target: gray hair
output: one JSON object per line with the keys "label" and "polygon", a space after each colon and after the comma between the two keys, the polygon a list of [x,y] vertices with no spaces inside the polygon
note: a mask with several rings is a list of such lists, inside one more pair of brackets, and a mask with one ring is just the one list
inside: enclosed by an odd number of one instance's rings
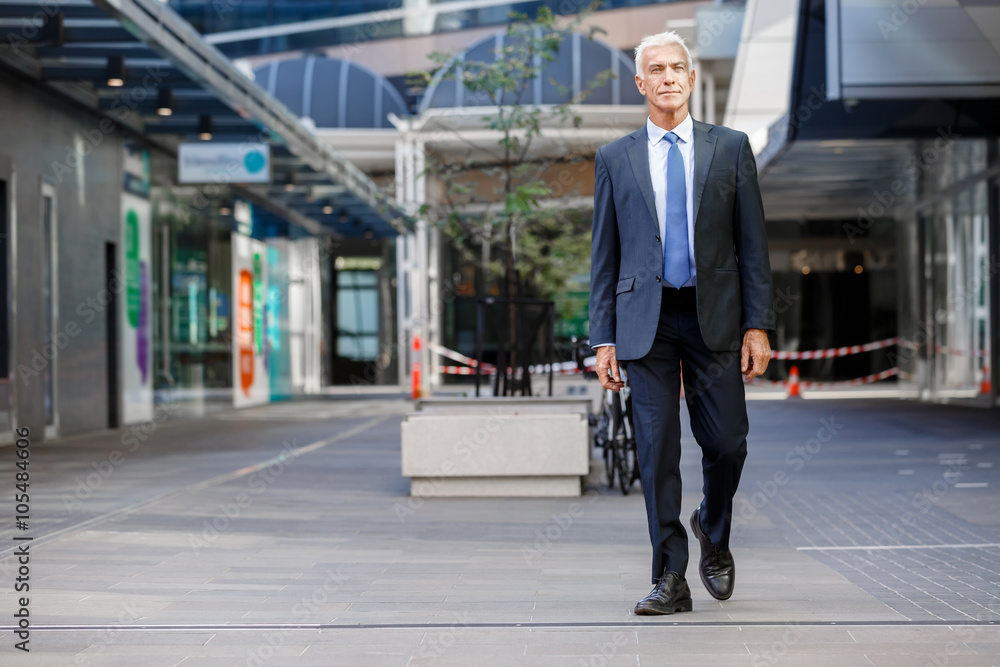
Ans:
{"label": "gray hair", "polygon": [[635,49],[635,62],[636,72],[639,77],[644,79],[644,71],[642,65],[642,57],[646,48],[652,46],[663,46],[673,44],[681,45],[687,61],[688,71],[692,66],[692,57],[684,39],[676,31],[667,31],[660,33],[643,37],[639,44]]}

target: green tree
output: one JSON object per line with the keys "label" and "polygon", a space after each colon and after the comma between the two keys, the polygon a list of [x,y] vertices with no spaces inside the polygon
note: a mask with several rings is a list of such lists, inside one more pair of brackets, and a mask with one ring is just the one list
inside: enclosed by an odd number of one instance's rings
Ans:
{"label": "green tree", "polygon": [[[582,227],[580,212],[542,207],[544,200],[555,194],[544,177],[554,166],[592,158],[592,150],[573,154],[573,150],[546,136],[548,130],[579,127],[582,119],[572,111],[593,89],[605,84],[611,75],[610,70],[599,74],[584,85],[580,93],[561,104],[540,106],[521,103],[535,81],[542,77],[545,64],[555,60],[560,46],[601,3],[597,0],[570,20],[561,19],[543,6],[533,19],[523,14],[512,13],[501,50],[492,61],[457,60],[452,54],[431,53],[435,68],[414,74],[416,83],[427,86],[436,74],[462,82],[466,97],[485,107],[479,128],[496,133],[495,145],[469,141],[460,126],[448,130],[463,148],[457,152],[428,150],[425,173],[442,185],[436,202],[422,206],[421,215],[444,230],[467,261],[480,265],[486,285],[493,274],[503,276],[504,296],[515,297],[529,293],[550,299],[589,258],[589,221]],[[590,27],[585,36],[590,38],[601,29]],[[491,259],[499,249],[500,265]]]}

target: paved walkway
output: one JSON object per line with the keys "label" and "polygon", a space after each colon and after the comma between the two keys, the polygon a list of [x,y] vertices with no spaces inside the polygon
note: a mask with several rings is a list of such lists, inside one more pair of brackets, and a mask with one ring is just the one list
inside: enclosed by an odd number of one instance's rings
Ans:
{"label": "paved walkway", "polygon": [[[156,429],[96,433],[32,447],[30,530],[12,530],[15,449],[0,448],[6,523],[0,533],[0,665],[131,666],[466,666],[769,665],[1000,666],[1000,413],[886,400],[751,402],[750,456],[738,499],[733,541],[738,573],[735,597],[720,604],[703,591],[693,562],[689,574],[696,611],[671,617],[634,617],[630,609],[648,590],[649,548],[641,495],[610,492],[595,475],[587,495],[577,499],[412,499],[399,472],[399,421],[410,405],[399,399],[334,397],[188,419],[162,411]],[[14,536],[30,535],[30,654],[15,650],[18,561]],[[699,503],[699,460],[692,437],[685,431],[685,507]]]}

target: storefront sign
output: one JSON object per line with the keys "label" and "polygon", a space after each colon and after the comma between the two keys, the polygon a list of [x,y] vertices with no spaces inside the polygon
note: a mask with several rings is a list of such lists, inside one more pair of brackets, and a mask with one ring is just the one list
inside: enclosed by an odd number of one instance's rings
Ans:
{"label": "storefront sign", "polygon": [[151,246],[151,207],[149,199],[149,151],[126,146],[124,150],[124,165],[121,200],[121,233],[119,261],[125,278],[124,293],[125,304],[120,316],[122,356],[123,423],[127,424],[150,420],[153,414],[153,393],[151,373],[151,334],[149,325]]}
{"label": "storefront sign", "polygon": [[251,143],[194,142],[180,144],[178,148],[178,183],[269,183],[271,175],[270,162],[270,145],[262,143]]}
{"label": "storefront sign", "polygon": [[270,399],[270,378],[267,360],[268,356],[267,340],[264,334],[266,323],[264,316],[264,298],[267,288],[266,246],[262,242],[237,233],[232,233],[233,319],[235,326],[235,336],[233,348],[233,395],[235,407],[243,407],[267,403]]}

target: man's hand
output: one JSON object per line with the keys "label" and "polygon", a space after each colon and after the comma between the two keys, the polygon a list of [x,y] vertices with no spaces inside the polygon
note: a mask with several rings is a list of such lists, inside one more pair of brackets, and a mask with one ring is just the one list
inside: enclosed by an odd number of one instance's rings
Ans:
{"label": "man's hand", "polygon": [[616,356],[616,347],[612,345],[596,347],[596,371],[602,387],[615,391],[619,391],[625,385],[621,378],[620,371]]}
{"label": "man's hand", "polygon": [[741,371],[747,381],[764,373],[771,357],[771,350],[766,330],[758,329],[748,329],[744,336],[741,355]]}

